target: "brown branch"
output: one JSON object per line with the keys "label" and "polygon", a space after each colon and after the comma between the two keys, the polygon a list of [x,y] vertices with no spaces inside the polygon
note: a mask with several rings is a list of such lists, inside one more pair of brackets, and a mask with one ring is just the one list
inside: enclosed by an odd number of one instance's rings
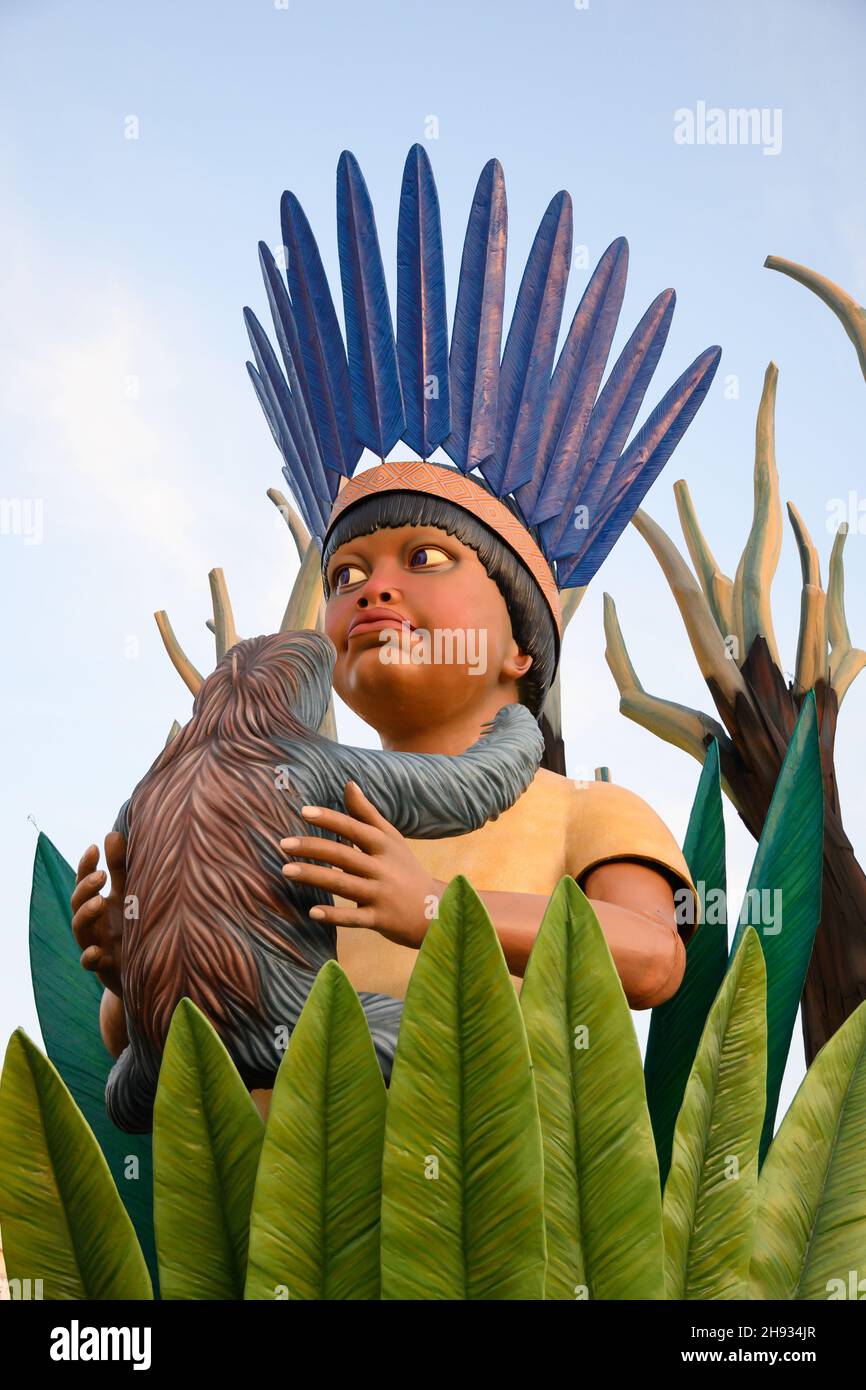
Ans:
{"label": "brown branch", "polygon": [[153,614],[168,655],[179,675],[193,695],[197,694],[203,683],[203,678],[182,649],[174,633],[166,612],[161,610]]}

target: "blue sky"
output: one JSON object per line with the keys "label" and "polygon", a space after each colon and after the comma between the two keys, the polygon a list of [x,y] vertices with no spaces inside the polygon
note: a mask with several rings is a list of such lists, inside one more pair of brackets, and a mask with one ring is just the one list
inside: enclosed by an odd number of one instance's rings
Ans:
{"label": "blue sky", "polygon": [[[343,147],[358,155],[374,200],[391,286],[401,165],[413,141],[427,142],[440,190],[452,311],[462,238],[476,176],[491,154],[503,161],[509,198],[509,298],[549,197],[563,186],[574,195],[575,237],[594,262],[617,234],[631,242],[629,283],[615,351],[659,289],[674,285],[679,306],[651,395],[652,403],[706,344],[723,345],[723,363],[709,399],[645,505],[675,535],[671,482],[685,476],[719,560],[732,574],[749,526],[754,416],[767,361],[780,364],[777,440],[783,499],[795,499],[825,558],[831,542],[824,523],[832,499],[862,487],[865,390],[853,350],[830,312],[794,283],[761,268],[768,252],[810,264],[866,300],[866,197],[863,190],[864,113],[860,94],[866,15],[859,3],[760,0],[709,7],[680,0],[607,0],[436,4],[248,0],[128,5],[5,0],[0,13],[0,261],[4,312],[1,371],[3,496],[41,505],[42,543],[0,535],[0,587],[5,609],[4,754],[5,968],[0,979],[0,1036],[20,1023],[38,1037],[27,966],[26,918],[36,821],[71,861],[111,826],[117,808],[191,701],[163,653],[151,614],[163,606],[199,668],[211,669],[207,570],[225,568],[241,633],[277,627],[295,568],[289,539],[264,496],[280,480],[279,460],[246,378],[242,305],[265,311],[255,243],[279,243],[278,196],[289,186],[306,206],[337,295],[333,175]],[[629,529],[598,576],[569,632],[564,659],[564,724],[572,776],[603,762],[683,834],[699,770],[692,760],[621,718],[603,654],[601,591],[613,592],[634,662],[648,690],[710,708],[670,595],[646,545]],[[674,112],[699,104],[781,111],[781,146],[677,144]],[[866,683],[851,690],[841,715],[837,765],[848,834],[866,855],[863,737]],[[777,638],[792,669],[799,609],[799,561],[788,533],[774,590]],[[854,533],[847,546],[849,619],[854,643],[866,644],[866,541]],[[732,882],[743,885],[754,846],[731,814],[729,857]],[[341,710],[341,736],[369,744],[371,731]],[[569,322],[588,273],[575,268],[565,312]],[[803,1071],[797,1038],[785,1094]],[[140,138],[125,139],[133,115]]]}

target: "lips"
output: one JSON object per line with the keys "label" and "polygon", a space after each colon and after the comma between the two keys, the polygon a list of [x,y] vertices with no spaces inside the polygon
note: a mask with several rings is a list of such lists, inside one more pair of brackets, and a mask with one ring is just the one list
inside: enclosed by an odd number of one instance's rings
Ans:
{"label": "lips", "polygon": [[367,609],[355,616],[349,625],[347,636],[351,637],[364,632],[379,630],[387,626],[398,628],[403,624],[407,624],[414,631],[414,626],[408,618],[397,610],[379,607]]}

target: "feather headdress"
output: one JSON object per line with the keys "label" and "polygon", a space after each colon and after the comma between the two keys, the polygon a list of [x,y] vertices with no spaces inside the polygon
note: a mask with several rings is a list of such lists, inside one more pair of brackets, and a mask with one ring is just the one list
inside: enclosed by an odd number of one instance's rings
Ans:
{"label": "feather headdress", "polygon": [[[600,388],[625,291],[628,245],[621,237],[607,248],[586,287],[557,359],[557,347],[572,249],[572,205],[568,193],[558,192],[543,215],[526,264],[502,352],[507,216],[503,170],[494,158],[482,170],[470,209],[449,344],[440,211],[427,151],[415,144],[406,161],[400,198],[397,245],[397,308],[395,336],[372,203],[356,158],[344,151],[337,172],[338,243],[345,329],[343,338],[315,239],[295,195],[283,194],[281,214],[286,280],[263,243],[259,252],[281,363],[253,312],[244,310],[255,362],[246,365],[284,464],[283,471],[307,525],[320,544],[340,510],[375,489],[435,491],[476,512],[475,492],[499,502],[484,518],[525,561],[538,580],[562,629],[556,590],[586,585],[604,560],[691,422],[712,382],[721,352],[715,345],[700,353],[627,443],[669,331],[676,295],[667,289],[647,309]],[[351,478],[365,447],[384,459],[401,439],[423,460],[442,447],[455,468],[394,463],[359,474],[337,497],[342,478]]]}

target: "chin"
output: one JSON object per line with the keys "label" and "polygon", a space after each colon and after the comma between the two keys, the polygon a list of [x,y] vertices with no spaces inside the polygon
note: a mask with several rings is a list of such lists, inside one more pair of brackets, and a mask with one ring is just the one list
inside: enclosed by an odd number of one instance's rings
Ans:
{"label": "chin", "polygon": [[386,706],[392,714],[404,706],[407,713],[412,712],[414,724],[427,707],[441,709],[445,705],[457,704],[465,693],[465,682],[458,679],[452,692],[448,679],[442,680],[444,668],[438,667],[382,662],[378,648],[372,647],[354,656],[350,667],[336,670],[334,687],[342,700],[367,723],[377,727],[377,718]]}

